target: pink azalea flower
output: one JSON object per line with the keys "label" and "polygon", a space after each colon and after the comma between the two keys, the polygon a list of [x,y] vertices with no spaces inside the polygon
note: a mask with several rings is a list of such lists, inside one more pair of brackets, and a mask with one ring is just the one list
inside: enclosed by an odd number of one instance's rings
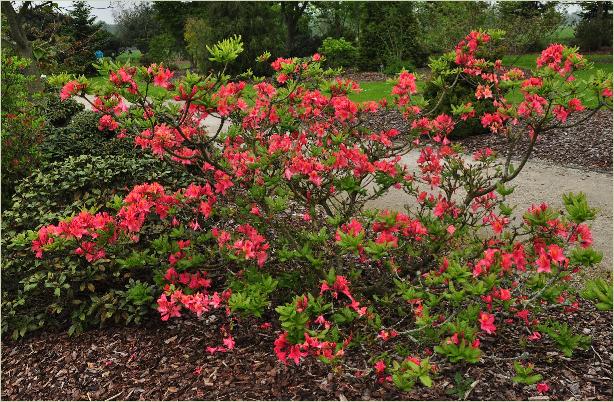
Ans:
{"label": "pink azalea flower", "polygon": [[546,383],[542,382],[543,383],[538,383],[536,387],[538,392],[541,394],[547,393],[548,392],[550,388],[549,387]]}
{"label": "pink azalea flower", "polygon": [[537,266],[537,272],[540,273],[551,273],[551,262],[547,255],[546,254],[542,252],[536,262]]}
{"label": "pink azalea flower", "polygon": [[163,293],[157,301],[158,305],[157,310],[160,312],[162,321],[166,321],[170,318],[175,317],[180,317],[181,315],[180,310],[181,306],[175,304],[172,300],[170,301],[168,300],[166,295]]}
{"label": "pink azalea flower", "polygon": [[374,366],[375,369],[377,374],[379,374],[383,373],[386,367],[386,365],[383,360],[378,360]]}
{"label": "pink azalea flower", "polygon": [[223,343],[227,348],[229,350],[230,350],[234,349],[235,345],[235,342],[231,335],[230,337],[224,338]]}
{"label": "pink azalea flower", "polygon": [[496,327],[494,323],[495,318],[493,314],[489,314],[484,312],[481,312],[479,316],[479,320],[481,329],[486,332],[486,333],[491,334],[495,333]]}

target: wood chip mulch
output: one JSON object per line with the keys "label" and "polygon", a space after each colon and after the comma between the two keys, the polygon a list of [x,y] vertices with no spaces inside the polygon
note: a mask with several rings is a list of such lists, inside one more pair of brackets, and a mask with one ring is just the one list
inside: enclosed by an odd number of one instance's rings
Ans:
{"label": "wood chip mulch", "polygon": [[379,72],[365,72],[348,70],[343,73],[340,78],[348,79],[357,82],[370,82],[383,81],[387,81],[392,76]]}
{"label": "wood chip mulch", "polygon": [[[378,349],[377,345],[365,348],[355,347],[347,350],[343,366],[336,370],[310,357],[299,366],[286,366],[277,360],[272,350],[278,329],[260,329],[259,322],[250,320],[239,323],[234,332],[236,347],[232,352],[212,355],[204,351],[206,346],[220,344],[220,335],[216,325],[206,323],[211,320],[180,319],[166,323],[154,321],[148,326],[135,328],[108,328],[89,331],[79,336],[69,337],[64,333],[42,333],[21,341],[3,340],[2,345],[2,400],[98,400],[105,399],[128,400],[333,400],[407,399],[428,400],[457,399],[449,393],[455,385],[454,374],[459,371],[467,385],[461,393],[468,399],[483,400],[545,400],[549,399],[612,400],[612,312],[598,312],[585,302],[582,314],[549,313],[547,318],[564,319],[573,325],[575,332],[593,336],[592,347],[585,351],[576,351],[572,358],[566,358],[544,338],[536,342],[527,341],[525,348],[519,344],[518,336],[512,336],[513,329],[503,329],[498,337],[482,339],[483,357],[481,363],[451,366],[440,358],[434,359],[440,367],[432,388],[417,386],[409,393],[398,392],[390,383],[379,384],[374,375],[365,349]],[[538,395],[535,385],[529,386],[514,384],[511,380],[514,360],[535,364],[535,370],[551,388],[545,395]],[[414,353],[420,353],[416,346],[409,341],[402,343]],[[354,376],[357,369],[363,372],[362,376]]]}
{"label": "wood chip mulch", "polygon": [[[577,168],[601,172],[612,172],[613,158],[613,118],[612,111],[600,110],[591,119],[571,128],[555,130],[548,132],[538,139],[535,145],[530,159],[544,160],[562,166]],[[479,148],[489,147],[503,155],[506,145],[504,137],[493,134],[486,134],[468,137],[458,141],[466,147],[468,151],[473,152]],[[566,124],[572,124],[583,117],[586,112],[582,112],[569,118]],[[528,138],[518,148],[518,155],[528,146]]]}
{"label": "wood chip mulch", "polygon": [[[611,110],[600,110],[591,119],[574,127],[550,131],[538,138],[529,160],[539,160],[566,167],[576,168],[605,173],[613,173],[613,115]],[[463,145],[468,153],[472,153],[479,149],[489,147],[498,152],[500,156],[504,157],[507,146],[505,138],[500,135],[488,133],[451,140]],[[395,111],[374,113],[366,125],[373,130],[387,130],[394,127],[404,133],[411,128],[401,114]],[[518,143],[515,154],[521,156],[528,145],[528,136]],[[583,112],[571,116],[565,124],[569,125],[584,117],[587,112]]]}

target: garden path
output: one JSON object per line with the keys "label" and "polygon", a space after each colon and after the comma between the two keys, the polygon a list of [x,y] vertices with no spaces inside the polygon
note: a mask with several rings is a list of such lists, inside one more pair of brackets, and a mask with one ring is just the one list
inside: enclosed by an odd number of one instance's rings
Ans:
{"label": "garden path", "polygon": [[[517,178],[509,183],[517,189],[508,197],[510,205],[517,205],[514,215],[517,219],[521,219],[523,213],[533,204],[540,204],[544,202],[556,209],[564,209],[561,196],[570,192],[582,192],[586,194],[590,206],[598,209],[597,218],[591,223],[594,241],[594,248],[603,252],[604,257],[597,271],[585,274],[603,276],[612,271],[613,255],[613,176],[609,174],[580,169],[559,166],[552,163],[535,160],[529,160]],[[372,207],[402,210],[407,199],[403,192],[393,189],[376,201],[371,202],[368,206]],[[411,172],[417,169],[418,151],[413,151],[403,157],[401,162],[407,165]]]}

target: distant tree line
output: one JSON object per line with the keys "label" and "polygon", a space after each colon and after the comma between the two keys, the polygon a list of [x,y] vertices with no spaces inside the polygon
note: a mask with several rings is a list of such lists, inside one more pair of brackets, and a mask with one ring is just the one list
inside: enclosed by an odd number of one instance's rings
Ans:
{"label": "distant tree line", "polygon": [[[96,49],[110,55],[124,48],[138,48],[144,55],[142,62],[164,62],[171,65],[180,60],[188,60],[192,67],[206,72],[210,67],[206,46],[234,34],[241,35],[245,44],[245,50],[233,66],[234,73],[254,66],[254,59],[267,50],[274,56],[302,56],[319,51],[325,54],[331,66],[373,71],[397,72],[402,68],[422,67],[427,63],[429,56],[441,54],[452,49],[458,38],[473,29],[503,29],[506,34],[500,50],[505,53],[524,53],[543,48],[545,41],[557,41],[556,33],[566,24],[564,7],[561,3],[533,1],[475,2],[369,2],[365,1],[295,2],[143,2],[122,6],[114,11],[115,23],[112,30],[95,21],[89,3],[76,1],[70,11],[61,10],[52,2],[26,2],[2,2],[3,43],[17,54],[38,61],[30,67],[50,71],[60,68],[69,72],[90,73]],[[584,52],[612,47],[612,2],[596,2],[580,2],[579,20],[573,27],[575,34],[567,44],[578,44]]]}

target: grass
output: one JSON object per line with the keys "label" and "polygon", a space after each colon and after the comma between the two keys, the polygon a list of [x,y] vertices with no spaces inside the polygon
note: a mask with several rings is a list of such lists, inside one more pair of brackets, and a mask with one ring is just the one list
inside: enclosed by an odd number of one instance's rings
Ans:
{"label": "grass", "polygon": [[[93,87],[101,86],[108,82],[108,77],[98,76],[88,77],[89,82],[91,83]],[[156,86],[150,85],[149,89],[149,93],[153,96],[157,96],[164,95],[167,91],[164,89]],[[144,88],[145,82],[137,80],[137,84],[139,85],[139,88]]]}
{"label": "grass", "polygon": [[138,50],[134,50],[136,51],[128,52],[123,52],[116,57],[115,60],[119,63],[124,63],[129,62],[132,64],[139,64],[142,56],[142,53]]}
{"label": "grass", "polygon": [[[513,55],[504,56],[502,61],[505,66],[514,66],[527,69],[535,68],[536,64],[536,60],[540,54],[538,53],[529,53],[531,54]],[[592,55],[590,54],[585,56],[590,62],[594,63],[593,69],[602,69],[610,72],[612,69],[613,56],[608,54],[596,54]],[[585,73],[589,75],[590,69],[577,74]]]}
{"label": "grass", "polygon": [[369,101],[373,100],[376,101],[383,98],[387,98],[390,102],[392,99],[391,92],[395,82],[389,81],[370,81],[368,82],[360,82],[359,84],[362,90],[362,92],[350,95],[349,98],[353,101],[358,102]]}
{"label": "grass", "polygon": [[[357,94],[352,94],[349,98],[353,101],[359,102],[373,100],[378,100],[385,97],[390,101],[392,100],[391,91],[394,85],[394,81],[372,81],[370,82],[360,82],[359,84],[363,91]],[[587,59],[594,65],[591,68],[577,72],[575,75],[577,79],[581,80],[588,79],[595,74],[595,70],[602,70],[608,73],[612,72],[613,64],[613,59],[612,55],[604,54],[596,54],[594,55],[586,55]],[[536,60],[540,55],[536,53],[534,54],[512,55],[503,57],[503,64],[507,66],[514,66],[526,69],[533,69],[536,65]],[[522,96],[518,89],[508,94],[509,100],[514,102],[522,100]],[[585,103],[589,107],[594,107],[595,103],[590,94],[587,92],[581,95],[589,100]],[[424,86],[424,82],[418,82],[419,90]],[[559,34],[564,35],[564,32]]]}
{"label": "grass", "polygon": [[[585,55],[589,62],[593,63],[592,67],[587,69],[576,72],[574,75],[578,80],[584,80],[588,79],[595,74],[596,70],[602,70],[608,73],[612,73],[613,63],[613,55],[601,54],[590,55]],[[525,69],[531,69],[536,67],[536,60],[540,55],[536,53],[534,54],[510,55],[503,58],[503,64],[507,66],[514,66]],[[590,92],[586,91],[579,96],[587,100],[585,103],[588,108],[597,106]],[[522,96],[519,90],[517,89],[508,93],[508,100],[515,102],[522,100]]]}
{"label": "grass", "polygon": [[545,38],[543,42],[548,44],[553,43],[560,43],[564,44],[569,45],[575,37],[575,32],[573,26],[566,25],[559,28],[549,36]]}
{"label": "grass", "polygon": [[[362,90],[360,93],[350,95],[350,99],[356,102],[377,101],[385,97],[390,102],[392,99],[391,91],[395,83],[392,79],[387,81],[376,81],[358,82]],[[612,55],[604,54],[586,55],[586,58],[593,63],[592,68],[578,72],[575,78],[582,79],[588,79],[598,68],[607,72],[612,72],[613,59]],[[502,63],[507,66],[514,66],[526,69],[530,69],[535,67],[535,62],[539,54],[529,54],[505,56]],[[518,90],[508,93],[509,100],[514,102],[522,100],[522,96]],[[95,85],[101,85],[107,80],[106,77],[97,76],[88,78]],[[150,86],[150,94],[155,96],[164,94],[166,90],[154,86]],[[252,88],[248,87],[245,91],[246,95],[253,98],[255,94]],[[424,83],[420,81],[417,83],[420,91],[423,87]],[[594,102],[587,102],[588,107],[594,106]],[[141,86],[144,82],[136,82]]]}

